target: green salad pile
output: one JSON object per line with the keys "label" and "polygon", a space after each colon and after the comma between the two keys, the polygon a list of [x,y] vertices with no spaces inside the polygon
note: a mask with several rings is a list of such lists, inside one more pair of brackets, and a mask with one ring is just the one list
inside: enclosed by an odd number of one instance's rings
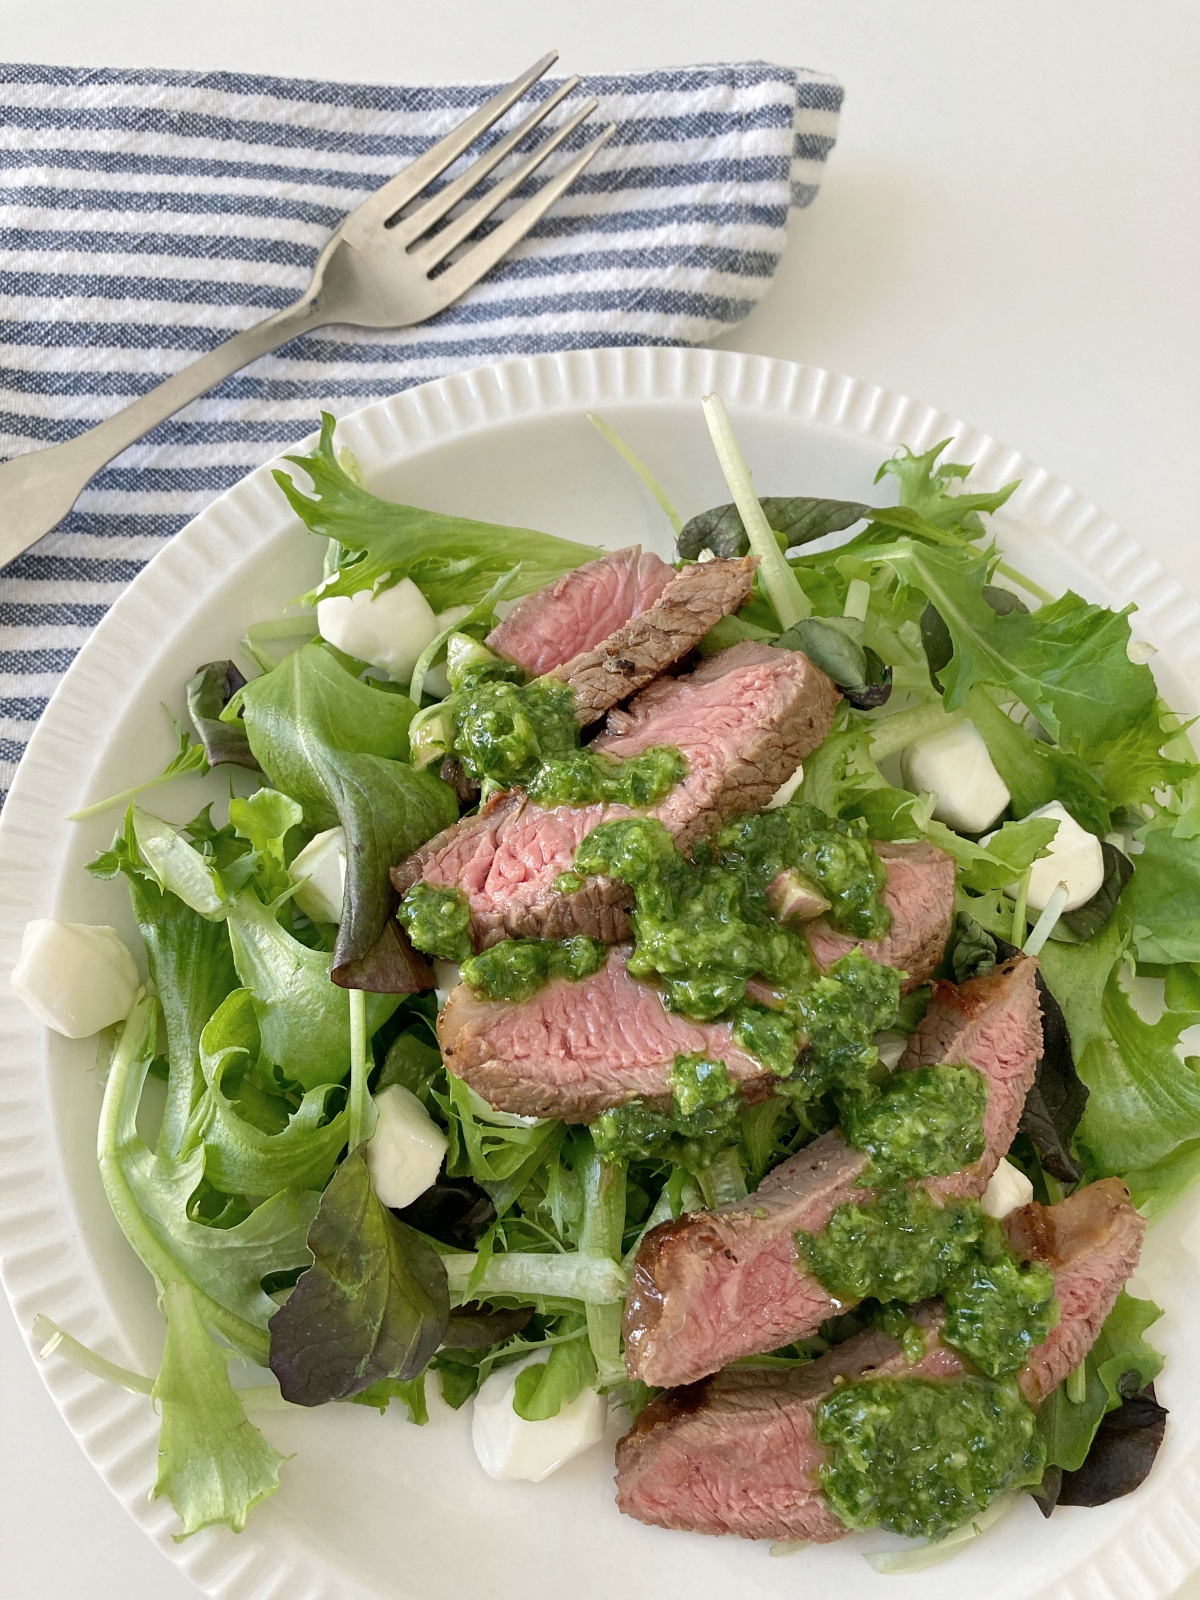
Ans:
{"label": "green salad pile", "polygon": [[[756,499],[728,438],[722,458],[736,500],[676,526],[679,557],[759,555],[753,598],[703,641],[704,654],[748,638],[806,652],[844,692],[832,733],[812,756],[790,804],[730,824],[710,846],[684,857],[658,822],[610,821],[584,840],[567,891],[600,871],[635,886],[633,974],[660,985],[670,1007],[698,1020],[729,1019],[739,1042],[777,1072],[776,1092],[752,1105],[740,1101],[722,1063],[697,1054],[676,1060],[670,1108],[632,1101],[585,1127],[496,1113],[443,1064],[421,956],[457,961],[477,994],[519,1001],[547,981],[595,973],[607,955],[594,941],[512,941],[473,957],[462,897],[421,885],[397,908],[388,870],[477,802],[438,775],[451,755],[482,797],[519,781],[544,803],[652,805],[684,772],[678,750],[654,750],[624,771],[584,751],[560,689],[534,685],[484,647],[497,608],[595,557],[591,546],[382,501],[366,490],[325,417],[318,449],[275,477],[306,528],[330,543],[326,582],[306,602],[415,582],[435,612],[458,611],[399,684],[322,640],[310,610],[250,627],[239,660],[207,663],[185,687],[190,724],[167,774],[241,768],[234,789],[179,829],[151,814],[133,791],[122,828],[89,870],[125,883],[145,946],[151,979],[125,1024],[102,1037],[101,1178],[119,1225],[156,1282],[168,1334],[157,1378],[116,1371],[62,1335],[60,1348],[153,1395],[162,1418],[158,1493],[170,1496],[186,1535],[212,1523],[242,1529],[251,1508],[278,1487],[283,1459],[256,1425],[261,1406],[352,1402],[426,1421],[426,1375],[460,1408],[494,1369],[534,1351],[550,1356],[520,1373],[514,1406],[525,1419],[548,1419],[590,1386],[637,1411],[650,1395],[624,1373],[620,1316],[640,1239],[658,1222],[748,1194],[777,1163],[840,1120],[882,1184],[976,1160],[982,1107],[977,1075],[932,1068],[891,1101],[875,1037],[914,1029],[930,990],[901,999],[897,975],[854,953],[824,978],[764,892],[786,864],[854,939],[886,933],[879,864],[866,841],[930,840],[956,861],[958,921],[943,973],[962,982],[1027,942],[1025,899],[1004,894],[1044,854],[1055,825],[1028,815],[1055,799],[1105,846],[1106,882],[1094,900],[1054,924],[1039,956],[1070,1035],[1049,1042],[1011,1159],[1047,1202],[1098,1176],[1122,1176],[1145,1215],[1158,1218],[1200,1175],[1200,1063],[1177,1049],[1183,1029],[1200,1020],[1200,762],[1131,638],[1128,613],[1047,592],[1005,564],[984,523],[1014,491],[971,492],[967,467],[903,449],[878,473],[897,505],[798,497]],[[981,1368],[1009,1375],[1056,1315],[1042,1278],[1017,1279],[973,1209],[940,1277],[908,1284],[866,1207],[844,1221],[858,1242],[813,1241],[812,1270],[868,1298],[859,1320],[938,1289]],[[973,1378],[1032,1475],[1080,1468],[1105,1414],[1162,1364],[1141,1336],[1156,1310],[1123,1294],[1088,1362],[1032,1421]],[[900,788],[893,758],[916,739],[970,717],[1013,799],[987,843],[933,820],[933,797]],[[376,1198],[366,1157],[376,1094],[394,1084],[413,1093],[448,1141],[441,1176],[399,1215]],[[347,880],[340,923],[315,922],[298,910],[290,865],[316,833],[344,830]],[[872,1427],[876,1396],[844,1396],[821,1423],[847,1450]],[[1014,1308],[1003,1351],[979,1308],[993,1291]],[[1131,974],[1163,980],[1156,1021],[1130,999]],[[238,1359],[272,1369],[279,1386],[234,1387],[229,1368]],[[846,1333],[844,1327],[762,1360],[803,1362]],[[944,1532],[945,1514],[910,1509],[892,1527]],[[840,1483],[848,1518],[871,1522],[860,1480]],[[787,1003],[763,1004],[753,982],[772,984]],[[429,693],[448,654],[450,694]]]}

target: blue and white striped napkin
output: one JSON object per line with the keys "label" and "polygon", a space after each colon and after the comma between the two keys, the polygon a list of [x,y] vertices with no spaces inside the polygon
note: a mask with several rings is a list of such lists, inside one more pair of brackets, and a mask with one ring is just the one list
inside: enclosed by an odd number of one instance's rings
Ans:
{"label": "blue and white striped napkin", "polygon": [[[547,174],[608,120],[619,130],[591,167],[511,257],[456,305],[431,322],[402,332],[323,329],[255,362],[124,453],[94,480],[64,523],[0,575],[0,801],[55,683],[120,590],[175,531],[248,471],[310,432],[322,407],[339,413],[445,373],[516,354],[608,345],[703,343],[740,321],[766,291],[784,245],[789,208],[811,204],[836,133],[842,89],[825,74],[754,63],[588,78],[601,109],[542,170]],[[321,246],[345,213],[495,91],[493,85],[394,88],[214,73],[0,65],[0,456],[72,438],[219,342],[296,298]]]}

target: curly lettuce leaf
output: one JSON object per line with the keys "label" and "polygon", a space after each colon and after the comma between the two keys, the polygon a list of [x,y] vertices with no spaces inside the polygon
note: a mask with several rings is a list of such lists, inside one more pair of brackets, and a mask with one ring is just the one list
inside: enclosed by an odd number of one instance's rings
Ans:
{"label": "curly lettuce leaf", "polygon": [[986,532],[980,513],[992,514],[1007,501],[1018,486],[1018,479],[996,491],[950,494],[949,489],[967,478],[973,468],[968,464],[945,462],[938,466],[938,459],[952,440],[947,437],[919,456],[905,445],[880,466],[875,478],[876,484],[889,475],[897,480],[899,505],[912,508],[925,522],[946,531],[957,532],[968,538],[976,538]]}
{"label": "curly lettuce leaf", "polygon": [[270,1363],[286,1400],[311,1407],[358,1394],[384,1380],[411,1381],[421,1373],[443,1339],[449,1319],[449,1293],[442,1259],[424,1239],[385,1208],[373,1191],[362,1146],[344,1160],[323,1194],[307,1240],[315,1263],[298,1281],[289,1299],[272,1317],[270,1327]]}
{"label": "curly lettuce leaf", "polygon": [[245,686],[240,701],[251,749],[273,785],[301,804],[306,825],[315,831],[341,825],[347,838],[347,874],[345,905],[333,961],[335,977],[373,951],[388,924],[393,900],[388,869],[458,817],[454,792],[431,772],[417,772],[407,764],[409,724],[416,708],[406,696],[385,693],[352,676],[322,647],[310,644],[293,653],[271,672]]}
{"label": "curly lettuce leaf", "polygon": [[272,475],[295,512],[310,532],[338,542],[343,550],[342,566],[308,600],[350,595],[365,589],[378,589],[410,577],[425,594],[435,612],[481,599],[498,577],[519,562],[522,570],[513,597],[536,590],[596,556],[596,548],[533,530],[480,522],[383,500],[370,493],[341,465],[334,447],[335,417],[323,412],[319,444],[312,455],[286,457],[311,480],[312,494],[304,493],[290,474],[279,469]]}
{"label": "curly lettuce leaf", "polygon": [[1200,962],[1200,838],[1182,837],[1169,817],[1143,834],[1143,851],[1135,857],[1134,877],[1123,892],[1122,904],[1132,930],[1133,948],[1139,962],[1156,965]]}
{"label": "curly lettuce leaf", "polygon": [[581,1328],[578,1336],[553,1344],[547,1361],[533,1363],[518,1374],[514,1387],[513,1408],[517,1415],[529,1421],[542,1421],[558,1415],[563,1406],[571,1403],[585,1389],[596,1383],[596,1365],[585,1331]]}
{"label": "curly lettuce leaf", "polygon": [[276,1491],[284,1458],[249,1420],[228,1375],[229,1353],[212,1338],[202,1311],[203,1299],[186,1282],[170,1281],[163,1286],[162,1301],[167,1327],[164,1355],[152,1396],[161,1413],[158,1473],[152,1497],[167,1495],[182,1522],[184,1538],[217,1523],[242,1532],[251,1509]]}
{"label": "curly lettuce leaf", "polygon": [[1080,825],[1101,838],[1110,830],[1114,801],[1106,794],[1101,777],[1095,767],[1077,756],[1039,740],[1001,710],[986,690],[977,685],[968,693],[966,707],[972,722],[986,743],[994,765],[1011,793],[1013,809],[1024,816],[1058,799]]}

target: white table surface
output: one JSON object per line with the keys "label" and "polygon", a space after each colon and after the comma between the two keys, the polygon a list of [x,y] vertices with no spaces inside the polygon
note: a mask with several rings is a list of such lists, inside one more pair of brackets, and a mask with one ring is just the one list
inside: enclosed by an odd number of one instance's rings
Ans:
{"label": "white table surface", "polygon": [[[582,72],[758,57],[834,71],[848,88],[841,135],[817,204],[800,215],[770,298],[723,343],[734,348],[805,360],[907,392],[964,417],[1044,464],[1119,518],[1200,596],[1194,447],[1200,428],[1200,323],[1194,310],[1200,237],[1200,127],[1194,105],[1200,54],[1200,7],[1190,0],[608,0],[590,5],[544,0],[203,0],[0,0],[0,51],[8,59],[69,64],[224,68],[400,83],[507,76],[554,44],[566,70]],[[45,1394],[10,1318],[0,1312],[0,1600],[191,1600],[198,1592],[148,1543],[92,1473]],[[1180,1593],[1200,1600],[1200,1579]]]}

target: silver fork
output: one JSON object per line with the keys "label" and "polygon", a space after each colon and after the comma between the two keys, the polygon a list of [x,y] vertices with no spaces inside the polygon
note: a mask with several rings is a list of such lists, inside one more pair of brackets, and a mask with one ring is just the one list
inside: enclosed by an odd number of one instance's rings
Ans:
{"label": "silver fork", "polygon": [[566,191],[616,129],[611,124],[517,210],[437,274],[431,276],[598,106],[591,97],[523,162],[489,188],[463,212],[432,232],[579,83],[577,76],[567,80],[456,179],[401,216],[435,180],[540,79],[558,57],[551,51],[346,216],[321,253],[306,292],[293,304],[226,341],[108,419],[64,444],[22,455],[0,465],[0,566],[10,561],[58,524],[91,478],[113,458],[169,416],[243,366],[302,333],[333,323],[370,327],[402,327],[425,321],[454,302],[505,256]]}

